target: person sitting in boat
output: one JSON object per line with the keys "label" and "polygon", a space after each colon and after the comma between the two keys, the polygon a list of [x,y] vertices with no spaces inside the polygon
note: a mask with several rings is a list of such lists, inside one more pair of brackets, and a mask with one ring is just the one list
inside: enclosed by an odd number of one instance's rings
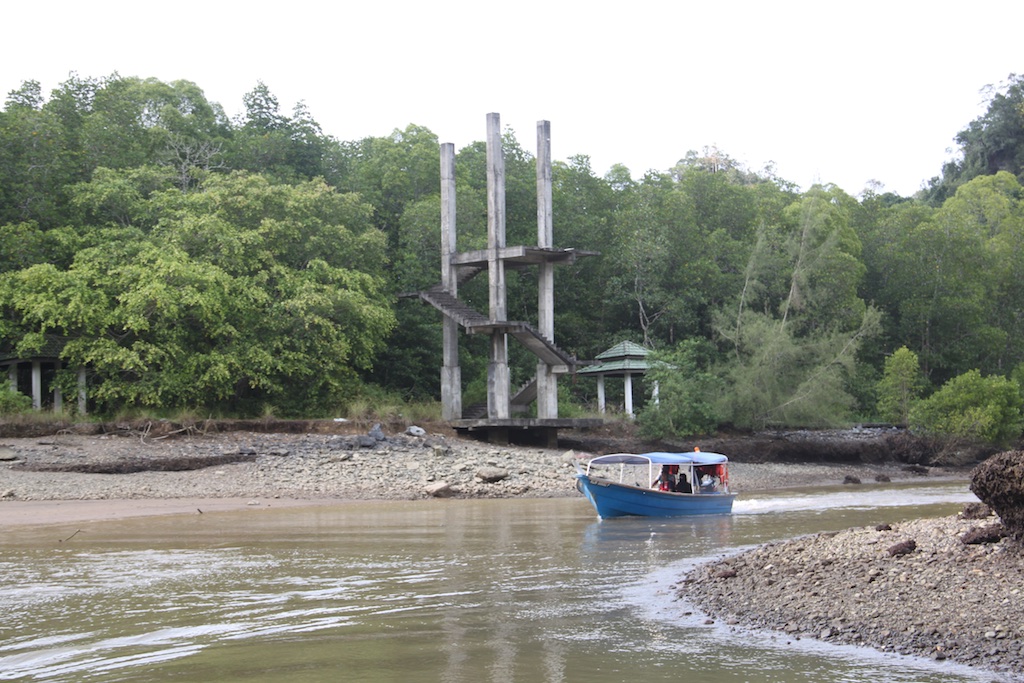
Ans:
{"label": "person sitting in boat", "polygon": [[678,471],[678,465],[662,465],[661,472],[659,476],[652,485],[652,487],[662,491],[674,491],[676,486],[676,474]]}
{"label": "person sitting in boat", "polygon": [[678,479],[678,481],[674,489],[675,492],[684,493],[692,493],[692,488],[686,475],[685,474],[681,474]]}
{"label": "person sitting in boat", "polygon": [[717,490],[718,480],[714,473],[713,468],[709,467],[697,467],[695,473],[698,479],[699,489],[700,492],[713,492]]}

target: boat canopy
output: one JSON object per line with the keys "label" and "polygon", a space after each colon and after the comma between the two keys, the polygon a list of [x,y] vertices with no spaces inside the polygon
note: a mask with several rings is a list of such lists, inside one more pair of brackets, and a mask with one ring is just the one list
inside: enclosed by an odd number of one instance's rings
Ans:
{"label": "boat canopy", "polygon": [[640,454],[621,453],[598,456],[589,461],[588,465],[626,464],[633,465],[646,465],[650,464],[669,465],[713,465],[727,463],[728,459],[725,455],[699,451],[675,453],[667,452],[655,452]]}

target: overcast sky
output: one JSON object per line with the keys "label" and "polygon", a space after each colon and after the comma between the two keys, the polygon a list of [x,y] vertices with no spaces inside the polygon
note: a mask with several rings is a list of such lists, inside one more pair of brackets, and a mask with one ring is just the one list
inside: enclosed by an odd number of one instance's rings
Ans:
{"label": "overcast sky", "polygon": [[48,92],[72,72],[93,78],[112,74],[195,82],[232,117],[242,112],[242,96],[262,80],[278,98],[285,114],[301,99],[327,134],[346,141],[385,134],[414,122],[459,147],[486,137],[485,114],[498,111],[526,150],[535,153],[536,121],[551,120],[554,159],[587,154],[598,176],[620,162],[637,178],[649,169],[669,169],[689,150],[714,145],[755,171],[774,161],[777,174],[805,189],[815,182],[830,182],[855,195],[872,179],[905,196],[917,191],[950,158],[955,134],[987,109],[982,89],[1024,71],[1024,53],[1017,35],[1024,24],[1024,1],[997,0],[976,4],[895,0],[844,2],[629,1],[616,3],[520,0],[513,2],[389,1],[291,2],[129,2],[75,1],[5,5],[0,33],[0,95],[33,78]]}

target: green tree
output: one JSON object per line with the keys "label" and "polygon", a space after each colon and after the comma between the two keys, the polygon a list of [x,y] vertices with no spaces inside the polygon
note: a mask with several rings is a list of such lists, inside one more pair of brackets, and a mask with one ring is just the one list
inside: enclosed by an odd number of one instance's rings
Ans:
{"label": "green tree", "polygon": [[857,354],[863,342],[879,333],[881,314],[858,298],[857,289],[864,269],[859,260],[859,242],[850,228],[846,211],[847,199],[834,188],[814,188],[784,212],[780,224],[762,226],[743,274],[741,286],[732,305],[717,310],[714,329],[727,353],[718,372],[730,382],[720,410],[727,420],[738,426],[759,427],[771,424],[823,426],[847,421],[856,403],[846,387],[857,371]]}
{"label": "green tree", "polygon": [[555,340],[558,345],[580,358],[590,358],[621,340],[612,338],[608,330],[616,327],[612,311],[606,303],[609,293],[605,287],[593,284],[607,282],[611,276],[614,260],[609,248],[613,241],[614,216],[623,191],[614,189],[608,180],[595,176],[589,157],[580,155],[572,157],[566,162],[554,162],[552,170],[553,230],[556,247],[569,247],[596,255],[581,257],[574,263],[555,267]]}
{"label": "green tree", "polygon": [[[260,176],[236,174],[207,178],[197,192],[161,190],[135,200],[150,223],[138,228],[136,217],[95,227],[86,237],[92,244],[79,250],[67,269],[46,262],[0,276],[0,337],[25,354],[39,347],[48,333],[65,337],[64,359],[70,367],[87,366],[93,374],[92,396],[107,411],[128,405],[218,409],[251,414],[270,404],[282,414],[307,415],[332,411],[354,395],[359,385],[357,372],[369,369],[395,323],[384,277],[384,236],[370,226],[370,210],[357,196],[337,194],[319,180],[296,185],[277,185]],[[94,181],[122,189],[135,179],[129,172]],[[104,193],[85,185],[76,191],[88,203]]]}
{"label": "green tree", "polygon": [[69,146],[68,136],[58,116],[39,107],[38,92],[31,83],[9,95],[5,110],[0,113],[0,223],[32,221],[45,228],[59,225],[62,219],[62,204],[66,201],[65,186],[76,179],[73,162],[74,152]]}
{"label": "green tree", "polygon": [[354,158],[351,165],[351,174],[342,188],[359,194],[374,207],[374,224],[387,235],[392,248],[398,243],[402,216],[407,205],[440,192],[440,156],[438,140],[435,134],[423,127],[411,125],[402,130],[395,129],[390,136],[367,138],[356,143],[350,151]]}
{"label": "green tree", "polygon": [[859,296],[858,288],[866,270],[861,258],[862,243],[850,224],[850,212],[855,202],[835,186],[822,187],[816,186],[785,211],[786,248],[789,263],[788,292],[779,306],[783,325],[792,322],[795,314],[802,311],[800,324],[804,327],[848,329],[857,326],[864,316],[865,303]]}
{"label": "green tree", "polygon": [[907,425],[911,407],[926,386],[922,376],[917,355],[904,346],[897,350],[885,360],[884,373],[878,384],[878,401],[877,408],[881,418],[896,424]]}
{"label": "green tree", "polygon": [[324,133],[303,101],[298,102],[293,109],[293,117],[281,114],[279,101],[263,82],[259,83],[243,97],[245,113],[236,124],[231,141],[224,146],[223,163],[227,167],[268,175],[280,182],[297,182],[323,176],[332,169],[326,162],[330,156],[336,164],[338,160],[336,143]]}
{"label": "green tree", "polygon": [[723,314],[719,319],[720,331],[728,340],[733,355],[723,361],[717,371],[729,384],[718,409],[724,421],[738,427],[761,428],[770,425],[788,425],[808,427],[834,426],[848,422],[856,402],[847,389],[847,383],[856,370],[857,354],[861,344],[879,331],[879,315],[876,309],[867,308],[859,327],[854,330],[817,331],[804,337],[795,337],[792,328],[782,325],[774,316],[747,310],[734,319],[731,314]]}
{"label": "green tree", "polygon": [[950,380],[931,396],[915,404],[910,413],[910,426],[933,433],[980,440],[1002,446],[1007,446],[1020,436],[1024,425],[1022,411],[1024,400],[1016,383],[1001,376],[983,376],[978,370],[971,370]]}
{"label": "green tree", "polygon": [[0,417],[22,413],[26,413],[32,409],[32,399],[27,395],[5,388],[0,388]]}
{"label": "green tree", "polygon": [[938,384],[973,367],[989,373],[1003,373],[1024,358],[1019,336],[1023,331],[1017,312],[1024,303],[1024,263],[1019,245],[1024,235],[1024,209],[1021,186],[1011,174],[1003,173],[974,179],[963,186],[937,210],[924,210],[912,206],[898,207],[888,214],[885,248],[875,247],[872,271],[878,274],[879,301],[891,314],[890,334],[894,344],[917,349],[925,374]]}
{"label": "green tree", "polygon": [[944,165],[941,177],[932,178],[925,195],[934,204],[940,204],[954,195],[958,187],[980,176],[1008,172],[1016,176],[1018,181],[1024,183],[1024,75],[1010,74],[1006,82],[999,87],[987,86],[986,90],[990,96],[989,105],[985,114],[971,122],[966,128],[958,133],[955,140],[960,149],[961,157]]}
{"label": "green tree", "polygon": [[644,375],[647,383],[658,383],[658,401],[648,402],[638,414],[638,422],[644,435],[651,438],[664,438],[713,433],[721,420],[715,407],[723,388],[722,382],[712,371],[713,348],[703,340],[691,339],[682,341],[670,352],[655,353],[649,356],[652,368]]}

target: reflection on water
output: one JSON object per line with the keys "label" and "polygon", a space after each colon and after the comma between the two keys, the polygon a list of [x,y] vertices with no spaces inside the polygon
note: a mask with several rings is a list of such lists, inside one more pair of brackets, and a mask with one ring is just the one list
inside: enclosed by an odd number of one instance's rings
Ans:
{"label": "reflection on water", "polygon": [[0,540],[0,679],[73,681],[213,680],[224,681],[590,681],[657,680],[726,681],[974,681],[968,669],[817,644],[774,641],[773,636],[718,630],[676,600],[670,587],[696,559],[775,538],[955,511],[969,495],[963,485],[885,489],[864,487],[851,499],[847,490],[740,498],[734,515],[680,520],[618,519],[599,522],[583,498],[527,501],[444,501],[348,504],[322,508],[250,511],[90,524],[65,545],[65,529],[17,529]]}

